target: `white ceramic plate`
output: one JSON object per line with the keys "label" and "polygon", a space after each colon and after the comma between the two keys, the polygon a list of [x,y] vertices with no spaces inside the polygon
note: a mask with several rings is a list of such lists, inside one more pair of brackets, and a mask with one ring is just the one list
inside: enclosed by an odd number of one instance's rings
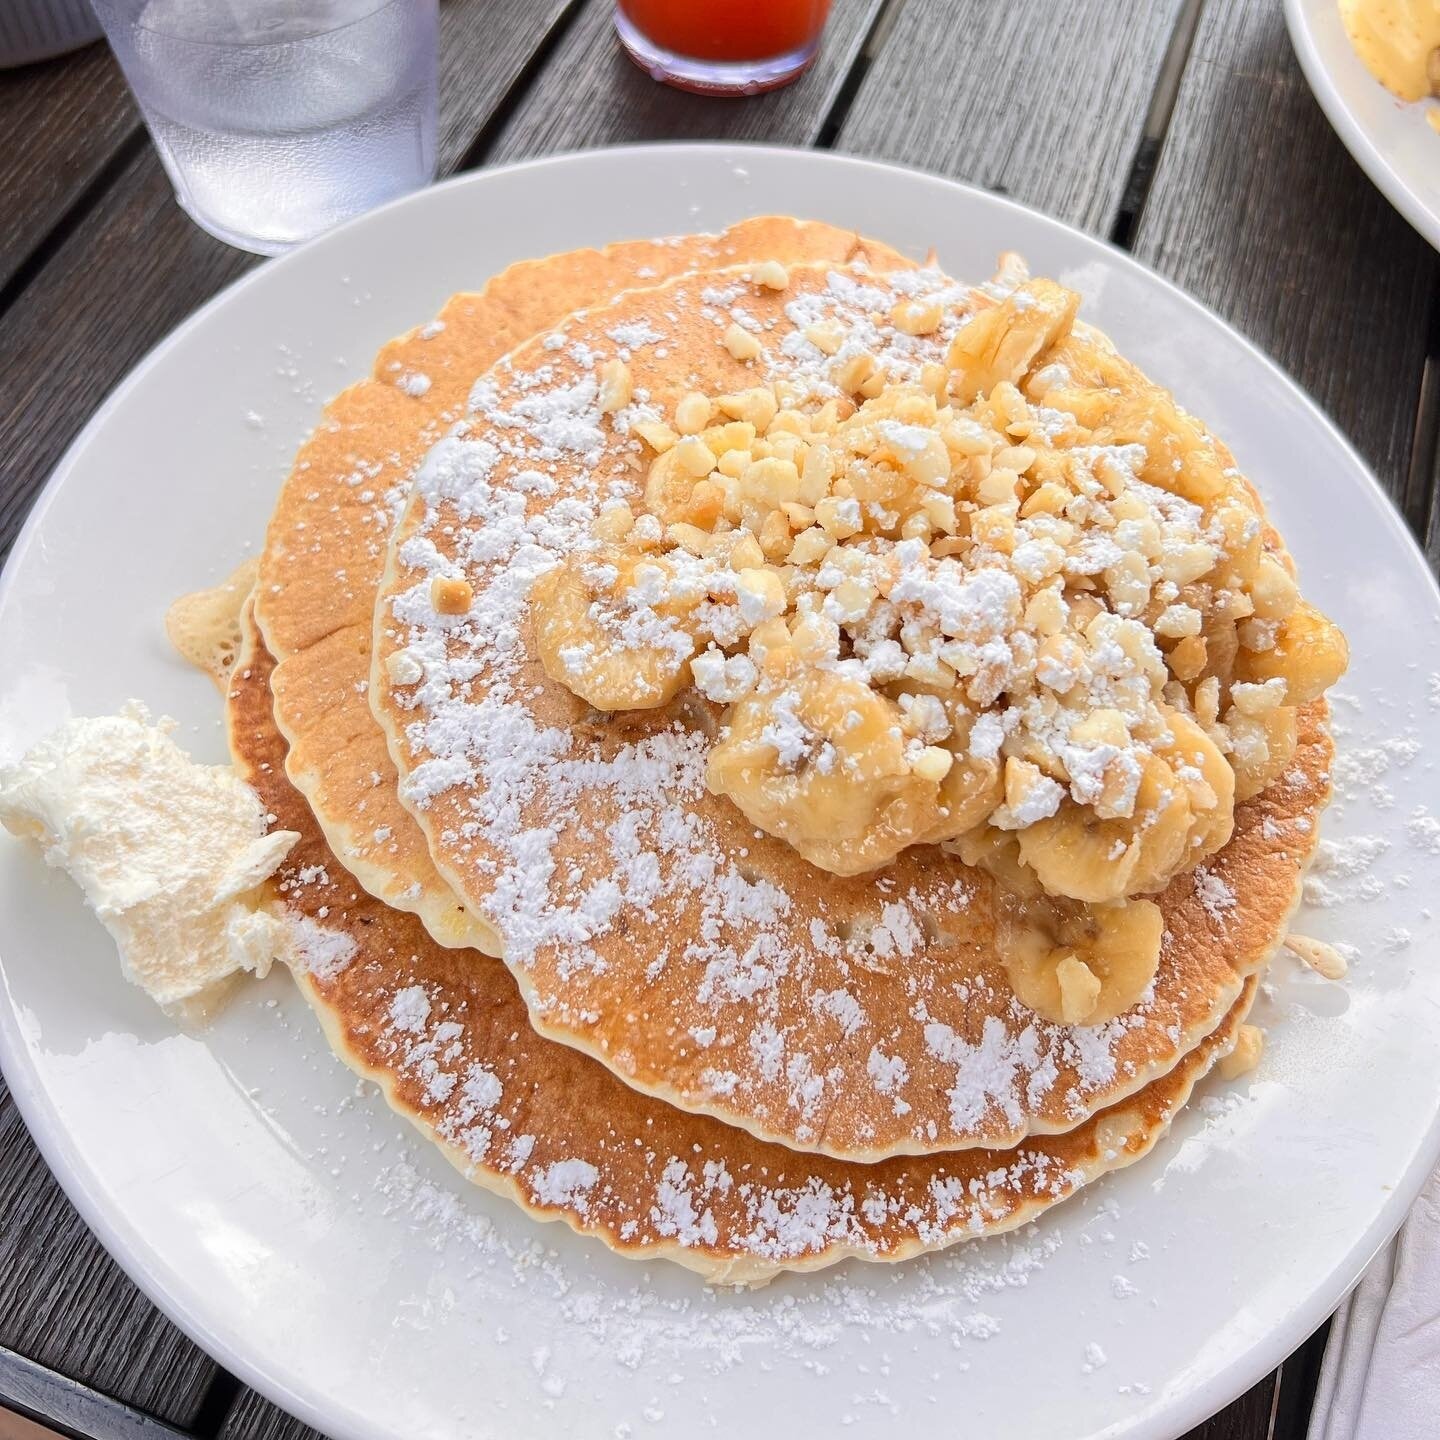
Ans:
{"label": "white ceramic plate", "polygon": [[891,1270],[855,1264],[744,1296],[714,1294],[671,1266],[638,1267],[468,1187],[330,1055],[305,1004],[281,975],[251,989],[204,1041],[179,1034],[118,972],[110,945],[65,881],[18,844],[0,843],[0,1038],[8,1081],[50,1164],[103,1242],[160,1306],[222,1362],[278,1402],[343,1440],[485,1437],[814,1434],[915,1435],[967,1415],[972,1430],[1022,1440],[1173,1436],[1234,1397],[1311,1333],[1400,1219],[1440,1148],[1440,971],[1428,903],[1440,857],[1440,781],[1419,741],[1440,719],[1440,599],[1406,533],[1355,455],[1294,386],[1221,322],[1118,252],[1008,202],[916,173],[814,153],[705,147],[606,151],[471,176],[397,204],[261,270],[205,308],[153,354],[103,407],[56,472],[9,564],[0,593],[0,754],[11,754],[71,713],[108,712],[133,695],[182,720],[181,738],[207,759],[223,756],[215,695],[168,653],[160,618],[172,596],[221,577],[259,540],[278,481],[323,398],[363,371],[379,344],[514,259],[627,236],[713,228],[753,213],[784,211],[861,227],[918,256],[933,243],[953,273],[981,278],[1004,247],[1084,291],[1088,314],[1227,439],[1270,500],[1314,594],[1351,634],[1356,659],[1339,710],[1346,764],[1329,829],[1347,842],[1305,929],[1358,947],[1349,984],[1330,987],[1282,961],[1264,1013],[1273,1030],[1263,1068],[1239,1087],[1212,1084],[1157,1153],[1024,1233]]}
{"label": "white ceramic plate", "polygon": [[1285,15],[1291,39],[1307,81],[1342,142],[1384,195],[1430,244],[1440,249],[1440,136],[1429,124],[1424,103],[1403,104],[1374,78],[1354,52],[1341,19],[1338,0],[1285,0]]}

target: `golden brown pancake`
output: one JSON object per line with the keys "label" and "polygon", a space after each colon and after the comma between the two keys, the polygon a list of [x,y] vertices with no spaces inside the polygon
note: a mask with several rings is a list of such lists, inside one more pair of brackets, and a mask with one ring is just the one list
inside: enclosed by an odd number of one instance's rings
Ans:
{"label": "golden brown pancake", "polygon": [[[776,354],[819,309],[861,325],[922,285],[945,286],[943,277],[879,277],[822,265],[791,267],[788,287],[778,294],[736,272],[686,276],[572,318],[563,336],[521,344],[474,389],[466,431],[437,443],[423,465],[396,534],[378,604],[370,699],[401,772],[401,798],[421,822],[437,868],[476,918],[494,928],[540,1034],[586,1051],[634,1088],[778,1143],[854,1161],[1019,1143],[1025,1136],[1064,1133],[1164,1074],[1219,1024],[1283,935],[1327,792],[1331,749],[1319,701],[1303,711],[1298,754],[1283,780],[1238,811],[1234,839],[1203,868],[1175,880],[1159,898],[1166,929],[1157,977],[1141,1003],[1108,1023],[1084,1029],[1044,1021],[1017,999],[995,948],[991,880],[930,848],[912,847],[885,869],[846,879],[815,869],[703,783],[713,714],[688,691],[664,708],[614,717],[592,712],[538,662],[528,607],[529,582],[583,539],[602,502],[620,496],[644,510],[642,453],[594,404],[597,367],[622,357],[650,409],[669,416],[682,394],[743,391],[763,371],[730,355],[721,338],[738,317]],[[943,355],[946,333],[919,339],[881,330],[882,358],[899,372]],[[463,575],[476,594],[470,615],[437,615],[430,602],[435,575]],[[394,656],[424,673],[417,684],[392,667]]]}
{"label": "golden brown pancake", "polygon": [[330,842],[367,889],[393,906],[415,912],[440,943],[460,946],[488,942],[434,871],[422,837],[394,794],[394,768],[365,700],[374,598],[395,509],[408,491],[412,471],[435,439],[463,413],[470,387],[505,351],[586,305],[606,302],[626,288],[648,286],[683,272],[772,257],[788,262],[868,258],[891,269],[909,264],[892,250],[828,225],[775,216],[744,221],[719,235],[625,242],[602,250],[580,250],[513,265],[476,293],[453,296],[436,319],[383,347],[371,375],[331,401],[319,426],[300,451],[270,521],[257,590],[256,619],[278,663],[274,683],[277,717],[289,744],[289,775],[310,801]]}
{"label": "golden brown pancake", "polygon": [[1023,1224],[1102,1174],[1128,1165],[1149,1151],[1206,1071],[1231,1048],[1257,984],[1251,979],[1221,1024],[1162,1079],[1062,1136],[1027,1142],[1012,1150],[897,1159],[866,1167],[798,1153],[644,1096],[575,1049],[534,1035],[514,981],[502,963],[436,944],[415,917],[389,908],[364,891],[339,863],[285,769],[285,742],[274,722],[269,685],[273,665],[247,616],[245,650],[229,681],[227,716],[234,759],[281,825],[302,835],[272,887],[296,934],[295,976],[338,1055],[370,1081],[472,1181],[516,1202],[537,1219],[560,1220],[630,1258],[672,1260],[720,1284],[761,1284],[783,1269],[814,1270],[850,1257],[889,1262]]}

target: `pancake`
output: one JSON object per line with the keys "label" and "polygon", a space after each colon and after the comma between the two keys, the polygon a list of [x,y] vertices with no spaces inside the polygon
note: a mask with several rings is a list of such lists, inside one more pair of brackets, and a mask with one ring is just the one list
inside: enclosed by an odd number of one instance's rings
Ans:
{"label": "pancake", "polygon": [[514,264],[477,293],[453,296],[436,319],[385,345],[370,376],[332,399],[318,428],[300,451],[272,515],[261,565],[255,613],[277,664],[274,687],[278,721],[289,742],[288,773],[310,802],[332,846],[368,890],[391,905],[415,913],[442,945],[494,944],[436,875],[420,832],[394,797],[394,769],[365,701],[374,596],[395,511],[424,452],[463,411],[471,384],[507,350],[579,308],[683,272],[759,258],[849,260],[868,255],[891,269],[909,264],[895,252],[829,225],[777,217],[746,220],[720,235],[626,242],[603,250],[582,250]]}
{"label": "pancake", "polygon": [[1165,1077],[1069,1133],[1000,1153],[981,1150],[857,1166],[764,1143],[709,1118],[686,1114],[640,1094],[575,1049],[535,1036],[514,981],[503,966],[436,943],[414,916],[390,909],[364,891],[339,863],[285,769],[285,743],[274,721],[269,684],[273,666],[247,616],[245,649],[230,678],[226,713],[235,762],[276,819],[302,836],[271,888],[296,937],[291,969],[338,1055],[386,1096],[468,1179],[517,1203],[537,1220],[560,1221],[631,1259],[669,1259],[721,1285],[758,1285],[784,1270],[815,1270],[849,1258],[890,1262],[1024,1224],[1099,1176],[1135,1162],[1154,1145],[1205,1073],[1232,1048],[1256,986],[1251,980],[1221,1024]]}
{"label": "pancake", "polygon": [[[855,1161],[1018,1143],[1028,1135],[1062,1134],[1165,1074],[1222,1021],[1284,934],[1327,793],[1331,751],[1322,700],[1300,711],[1297,748],[1284,776],[1237,810],[1233,837],[1221,852],[1156,896],[1165,926],[1157,974],[1137,1004],[1110,1021],[1083,1027],[1046,1021],[1019,1000],[997,949],[993,881],[931,847],[913,846],[880,871],[845,878],[815,868],[704,784],[717,711],[686,690],[669,705],[616,717],[594,712],[540,663],[528,595],[533,580],[587,540],[601,505],[622,497],[643,511],[644,457],[624,426],[601,420],[596,368],[622,358],[648,412],[669,416],[684,393],[721,394],[751,387],[765,370],[733,356],[721,339],[738,322],[763,341],[770,362],[823,371],[824,356],[796,334],[823,316],[871,330],[881,361],[902,376],[944,358],[949,328],[918,339],[882,323],[899,303],[944,293],[953,330],[967,295],[931,272],[879,278],[831,266],[792,266],[783,293],[733,272],[686,276],[573,318],[563,337],[520,345],[475,388],[466,428],[431,449],[396,531],[378,603],[369,703],[388,731],[405,803],[423,827],[435,866],[476,917],[491,924],[540,1034],[587,1052],[635,1089],[789,1147]],[[474,596],[466,613],[442,614],[432,605],[435,578],[463,580]]]}

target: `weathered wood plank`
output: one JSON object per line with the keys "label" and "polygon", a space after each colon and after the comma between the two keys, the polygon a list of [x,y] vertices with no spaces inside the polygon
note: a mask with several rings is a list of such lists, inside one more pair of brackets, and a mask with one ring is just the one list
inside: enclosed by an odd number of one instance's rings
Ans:
{"label": "weathered wood plank", "polygon": [[1330,1326],[1328,1318],[1284,1363],[1276,1373],[1278,1387],[1271,1432],[1272,1440],[1305,1440],[1308,1429]]}
{"label": "weathered wood plank", "polygon": [[836,149],[924,168],[1010,196],[1091,231],[1108,233],[1118,213],[1154,90],[1184,0],[1074,0],[1059,6],[1051,0],[908,0],[863,81],[838,135]]}
{"label": "weathered wood plank", "polygon": [[27,1424],[23,1430],[11,1419],[12,1407],[50,1425],[62,1426],[64,1432],[98,1440],[189,1440],[188,1433],[58,1374],[0,1347],[0,1440],[25,1440],[29,1437],[59,1436],[60,1431]]}
{"label": "weathered wood plank", "polygon": [[1410,488],[1409,463],[1426,343],[1426,321],[1437,281],[1437,257],[1386,202],[1346,153],[1309,92],[1291,49],[1279,6],[1264,0],[1210,0],[1204,11],[1136,240],[1135,253],[1217,310],[1283,364],[1345,430],[1414,523],[1423,521],[1428,479]]}
{"label": "weathered wood plank", "polygon": [[182,1427],[193,1421],[215,1369],[214,1363],[161,1316],[112,1261],[69,1204],[28,1135],[8,1093],[0,1081],[0,1277],[0,1346]]}
{"label": "weathered wood plank", "polygon": [[1425,527],[1422,533],[1424,550],[1432,572],[1440,577],[1440,479],[1432,467],[1431,480],[1431,491]]}
{"label": "weathered wood plank", "polygon": [[4,287],[139,127],[138,117],[118,67],[106,46],[99,43],[71,56],[0,73],[0,192],[0,288]]}
{"label": "weathered wood plank", "polygon": [[555,27],[569,22],[587,0],[447,0],[441,7],[439,156],[441,173],[449,173],[459,167],[482,130],[509,98],[513,87],[528,75],[533,58]]}
{"label": "weathered wood plank", "polygon": [[806,75],[787,87],[757,97],[723,98],[687,94],[656,83],[629,61],[612,33],[610,4],[591,1],[504,127],[487,159],[497,163],[601,145],[658,140],[747,140],[781,144],[812,144],[817,138],[885,0],[836,0],[818,59]]}
{"label": "weathered wood plank", "polygon": [[[6,553],[41,483],[103,397],[148,350],[217,290],[259,262],[258,258],[219,243],[194,226],[175,205],[169,181],[148,145],[134,158],[0,320],[0,430],[9,440],[5,485],[0,492],[0,558]],[[442,165],[456,166],[554,23],[569,9],[569,0],[454,0],[443,7],[447,80],[442,109]]]}
{"label": "weathered wood plank", "polygon": [[325,1440],[324,1436],[290,1416],[252,1391],[244,1391],[237,1399],[226,1418],[216,1440]]}
{"label": "weathered wood plank", "polygon": [[1185,1434],[1180,1440],[1271,1440],[1270,1422],[1273,1412],[1280,1371],[1276,1371],[1264,1378],[1238,1399],[1204,1423]]}
{"label": "weathered wood plank", "polygon": [[223,245],[194,226],[175,205],[170,183],[148,145],[129,164],[0,320],[0,432],[7,436],[6,483],[0,493],[0,557],[6,553],[43,480],[106,394],[152,346],[214,292],[257,262],[257,258]]}

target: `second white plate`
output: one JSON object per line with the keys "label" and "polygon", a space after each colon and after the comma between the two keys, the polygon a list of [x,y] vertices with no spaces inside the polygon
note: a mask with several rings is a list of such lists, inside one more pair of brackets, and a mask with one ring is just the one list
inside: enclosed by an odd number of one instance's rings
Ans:
{"label": "second white plate", "polygon": [[674,147],[603,152],[475,175],[403,201],[261,270],[209,306],[155,352],[104,407],[57,470],[0,585],[0,756],[9,755],[71,713],[109,712],[133,694],[182,719],[181,739],[211,760],[223,757],[215,695],[167,652],[160,617],[174,595],[220,577],[259,542],[280,476],[323,399],[364,370],[378,345],[514,259],[628,236],[718,228],[747,214],[782,211],[856,226],[966,277],[983,277],[1006,247],[1084,292],[1087,314],[1224,436],[1272,505],[1314,595],[1349,631],[1356,660],[1337,711],[1343,760],[1327,830],[1338,843],[1305,929],[1358,947],[1350,983],[1334,988],[1282,962],[1263,1013],[1272,1035],[1262,1069],[1237,1087],[1210,1086],[1157,1153],[1020,1235],[888,1270],[854,1264],[743,1296],[714,1293],[664,1264],[645,1270],[468,1187],[330,1055],[309,1010],[282,976],[252,988],[205,1040],[180,1035],[120,976],[110,944],[67,884],[18,844],[0,843],[0,1055],[18,1103],[58,1177],[101,1239],[164,1310],[243,1379],[340,1440],[631,1435],[913,1435],[956,1423],[1016,1440],[1170,1439],[1275,1365],[1318,1324],[1400,1218],[1440,1147],[1440,973],[1430,901],[1440,857],[1440,782],[1420,741],[1440,720],[1440,600],[1413,544],[1353,453],[1297,389],[1225,325],[1120,253],[1011,203],[923,175],[812,152]]}
{"label": "second white plate", "polygon": [[1288,30],[1304,74],[1322,109],[1348,150],[1390,202],[1431,245],[1440,249],[1440,135],[1430,126],[1424,103],[1404,104],[1373,77],[1349,44],[1337,0],[1284,0]]}

